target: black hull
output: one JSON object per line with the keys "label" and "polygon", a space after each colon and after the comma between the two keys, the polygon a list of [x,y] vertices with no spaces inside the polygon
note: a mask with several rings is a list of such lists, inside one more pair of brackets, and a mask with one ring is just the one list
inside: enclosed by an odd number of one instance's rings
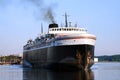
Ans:
{"label": "black hull", "polygon": [[24,52],[23,59],[24,60],[23,63],[25,65],[33,67],[38,67],[53,68],[53,69],[60,68],[64,68],[68,69],[69,68],[73,69],[71,68],[78,69],[89,69],[94,63],[94,46],[90,45],[65,45],[67,46],[63,45],[65,46],[57,46],[51,47],[40,49],[34,50],[32,51],[28,51]]}

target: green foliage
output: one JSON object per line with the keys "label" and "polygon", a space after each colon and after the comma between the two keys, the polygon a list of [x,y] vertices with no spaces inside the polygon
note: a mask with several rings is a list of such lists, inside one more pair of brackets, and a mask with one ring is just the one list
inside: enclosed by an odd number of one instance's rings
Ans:
{"label": "green foliage", "polygon": [[6,64],[11,63],[21,63],[19,62],[23,59],[21,57],[12,55],[8,55],[10,56],[0,56],[0,63]]}

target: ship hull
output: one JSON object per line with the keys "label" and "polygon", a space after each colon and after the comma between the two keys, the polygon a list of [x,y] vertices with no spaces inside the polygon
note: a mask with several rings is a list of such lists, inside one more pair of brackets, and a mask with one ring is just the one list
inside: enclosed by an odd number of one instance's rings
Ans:
{"label": "ship hull", "polygon": [[60,68],[69,69],[67,68],[74,69],[90,69],[90,68],[94,63],[93,58],[94,60],[94,46],[92,45],[88,45],[84,44],[86,45],[70,45],[56,46],[44,48],[34,50],[24,51],[23,60],[24,67],[25,66],[34,67],[38,67],[36,68],[40,67],[56,69]]}

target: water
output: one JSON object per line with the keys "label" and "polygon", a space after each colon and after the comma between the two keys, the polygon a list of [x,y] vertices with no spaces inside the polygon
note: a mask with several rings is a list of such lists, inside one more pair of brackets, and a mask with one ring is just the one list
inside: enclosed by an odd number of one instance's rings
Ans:
{"label": "water", "polygon": [[0,65],[0,80],[120,80],[120,63],[115,62],[111,63],[103,62],[105,63],[98,63],[94,64],[94,65],[91,69],[91,71],[56,71],[36,69],[25,68],[23,69],[21,65]]}
{"label": "water", "polygon": [[92,68],[94,73],[94,80],[120,80],[120,63],[115,62],[113,63],[99,63],[95,64]]}

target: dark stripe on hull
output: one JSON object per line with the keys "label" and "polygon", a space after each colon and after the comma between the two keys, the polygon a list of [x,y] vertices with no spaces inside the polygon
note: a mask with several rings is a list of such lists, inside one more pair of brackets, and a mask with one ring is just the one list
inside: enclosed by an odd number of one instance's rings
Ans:
{"label": "dark stripe on hull", "polygon": [[65,45],[67,46],[58,46],[46,48],[32,51],[26,52],[24,52],[24,57],[23,55],[24,62],[22,63],[26,64],[27,61],[32,67],[40,67],[55,68],[72,68],[70,67],[74,68],[83,69],[88,69],[92,66],[94,62],[93,63],[94,53],[94,46],[90,45],[67,45],[69,46]]}

